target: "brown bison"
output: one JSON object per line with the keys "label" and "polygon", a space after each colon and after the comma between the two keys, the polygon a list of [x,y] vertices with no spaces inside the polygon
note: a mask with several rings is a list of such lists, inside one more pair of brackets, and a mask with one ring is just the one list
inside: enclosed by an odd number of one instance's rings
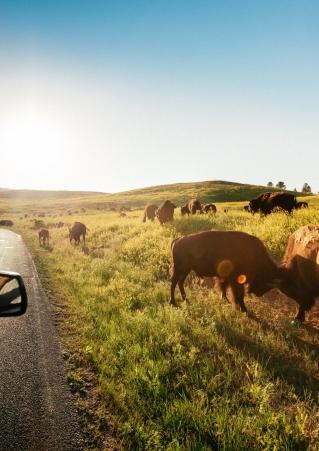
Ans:
{"label": "brown bison", "polygon": [[300,305],[295,319],[301,321],[305,321],[305,312],[311,308],[315,302],[315,298],[319,296],[319,225],[307,225],[300,228],[289,237],[282,265],[287,271],[287,277],[279,286],[280,290],[293,299]]}
{"label": "brown bison", "polygon": [[147,204],[145,207],[144,211],[143,222],[146,222],[146,219],[148,219],[152,221],[154,221],[156,215],[156,211],[158,208],[158,206],[154,204]]}
{"label": "brown bison", "polygon": [[156,215],[160,223],[161,224],[173,221],[174,211],[175,208],[177,208],[171,201],[167,200],[166,201],[162,203],[158,209],[156,211]]}
{"label": "brown bison", "polygon": [[60,221],[59,222],[55,224],[56,229],[57,228],[61,228],[64,227],[64,222]]}
{"label": "brown bison", "polygon": [[263,215],[267,215],[271,213],[275,208],[279,208],[286,211],[290,214],[296,207],[297,203],[296,198],[293,194],[281,192],[274,192],[272,193],[268,192],[262,194],[255,199],[252,199],[249,203],[250,210],[254,213],[259,212]]}
{"label": "brown bison", "polygon": [[215,205],[211,203],[207,203],[209,204],[205,204],[202,206],[202,210],[204,213],[208,213],[211,212],[216,213],[217,209]]}
{"label": "brown bison", "polygon": [[36,229],[40,229],[45,227],[45,224],[43,220],[34,220],[34,228]]}
{"label": "brown bison", "polygon": [[189,210],[190,214],[194,215],[198,210],[201,214],[202,212],[202,207],[201,202],[197,199],[192,199],[188,202],[187,206]]}
{"label": "brown bison", "polygon": [[251,211],[250,205],[246,205],[243,207],[244,211],[248,212],[252,212]]}
{"label": "brown bison", "polygon": [[11,220],[0,220],[0,225],[5,226],[13,226],[14,222]]}
{"label": "brown bison", "polygon": [[300,201],[296,203],[296,209],[308,208],[309,206],[307,202],[303,201]]}
{"label": "brown bison", "polygon": [[71,244],[73,239],[76,245],[80,243],[81,236],[83,237],[83,241],[85,244],[85,238],[87,230],[87,228],[83,223],[79,222],[75,222],[72,227],[73,228],[69,228],[69,236],[70,242]]}
{"label": "brown bison", "polygon": [[50,230],[42,228],[38,233],[39,239],[39,244],[45,246],[47,244],[49,244],[49,231]]}
{"label": "brown bison", "polygon": [[244,300],[245,293],[251,292],[260,296],[281,282],[282,271],[273,260],[264,244],[256,237],[243,232],[235,231],[205,231],[178,238],[172,242],[171,293],[170,303],[176,306],[175,295],[175,289],[178,284],[183,300],[187,299],[184,287],[184,282],[191,269],[201,278],[206,277],[217,277],[222,292],[226,291],[234,307],[238,308],[242,311],[246,311]]}
{"label": "brown bison", "polygon": [[181,209],[181,215],[183,216],[187,214],[188,216],[190,213],[188,206],[189,205],[184,205],[186,206],[182,206]]}

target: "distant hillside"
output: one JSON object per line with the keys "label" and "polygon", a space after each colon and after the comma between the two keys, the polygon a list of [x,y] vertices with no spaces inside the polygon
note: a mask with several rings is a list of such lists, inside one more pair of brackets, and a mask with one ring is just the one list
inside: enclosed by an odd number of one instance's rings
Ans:
{"label": "distant hillside", "polygon": [[[119,208],[123,206],[134,208],[140,208],[149,202],[159,204],[168,198],[178,205],[183,205],[188,200],[192,198],[199,198],[203,203],[208,202],[218,203],[221,202],[229,202],[248,201],[262,193],[268,191],[278,191],[278,189],[261,186],[224,181],[202,181],[204,182],[182,183],[155,186],[112,194],[94,192],[76,191],[47,191],[25,190],[0,190],[0,205],[2,209],[21,209],[25,208],[32,209],[57,209],[64,210],[78,208],[100,209]],[[300,197],[304,195],[301,193],[293,193]]]}
{"label": "distant hillside", "polygon": [[0,188],[0,199],[15,199],[28,200],[59,199],[87,196],[95,196],[104,193],[97,192],[75,191],[67,191],[61,190],[57,191],[53,190],[13,190],[4,188]]}
{"label": "distant hillside", "polygon": [[[266,191],[279,191],[275,188],[270,188],[263,186],[252,185],[225,181],[202,181],[204,182],[182,183],[166,185],[162,185],[118,193],[112,195],[112,200],[118,202],[128,202],[143,205],[147,202],[160,202],[169,199],[180,205],[184,204],[188,200],[192,198],[198,198],[203,202],[226,202],[247,201]],[[303,195],[300,193],[294,193],[298,195]]]}

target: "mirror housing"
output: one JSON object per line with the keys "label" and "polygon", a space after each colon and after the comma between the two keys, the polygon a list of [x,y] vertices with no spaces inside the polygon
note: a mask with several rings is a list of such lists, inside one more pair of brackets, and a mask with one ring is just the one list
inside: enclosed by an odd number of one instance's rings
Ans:
{"label": "mirror housing", "polygon": [[27,295],[23,279],[19,273],[6,271],[0,271],[0,317],[7,316],[17,316],[21,315],[25,313],[27,308]]}

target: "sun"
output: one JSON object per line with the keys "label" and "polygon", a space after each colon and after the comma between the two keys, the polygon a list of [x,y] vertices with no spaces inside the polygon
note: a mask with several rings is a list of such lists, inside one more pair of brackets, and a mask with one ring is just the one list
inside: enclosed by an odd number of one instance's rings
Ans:
{"label": "sun", "polygon": [[58,149],[61,145],[65,134],[63,129],[53,115],[50,115],[48,111],[41,111],[34,107],[26,107],[15,111],[10,112],[1,120],[2,144],[3,151],[16,153],[21,156],[27,153],[31,159],[41,156],[46,149],[51,150]]}

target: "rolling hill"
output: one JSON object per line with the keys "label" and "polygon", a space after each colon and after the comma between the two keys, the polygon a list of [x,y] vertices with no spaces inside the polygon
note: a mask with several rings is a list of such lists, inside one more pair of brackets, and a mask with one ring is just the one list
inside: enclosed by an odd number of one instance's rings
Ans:
{"label": "rolling hill", "polygon": [[[247,201],[266,191],[279,191],[276,188],[225,181],[202,181],[204,182],[181,183],[155,186],[149,187],[111,194],[106,193],[79,191],[51,191],[29,190],[18,190],[0,189],[0,207],[3,211],[22,208],[25,207],[37,209],[57,209],[79,208],[82,207],[92,209],[96,208],[100,209],[119,208],[124,206],[132,208],[140,208],[150,201],[158,204],[167,199],[169,199],[179,205],[181,205],[191,198],[198,198],[203,202],[230,202]],[[303,193],[294,193],[300,197]]]}

